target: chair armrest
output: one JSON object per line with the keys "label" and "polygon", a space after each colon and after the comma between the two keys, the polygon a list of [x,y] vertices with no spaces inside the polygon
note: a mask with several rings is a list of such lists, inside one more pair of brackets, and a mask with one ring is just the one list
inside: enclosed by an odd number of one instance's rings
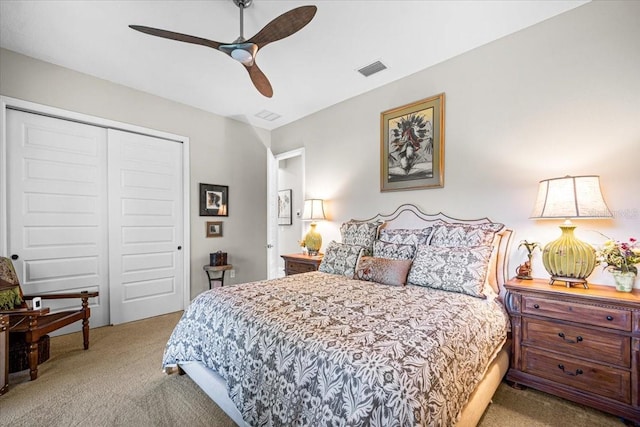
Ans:
{"label": "chair armrest", "polygon": [[88,298],[97,297],[99,294],[99,292],[91,292],[83,291],[85,292],[73,293],[50,294],[34,295],[24,295],[23,298],[25,300],[31,300],[36,297],[39,297],[44,300],[47,299],[58,299],[81,298]]}
{"label": "chair armrest", "polygon": [[45,308],[35,309],[24,308],[20,308],[9,310],[0,310],[0,314],[4,315],[15,316],[25,316],[36,315],[36,316],[48,314],[50,312],[50,308],[46,307]]}

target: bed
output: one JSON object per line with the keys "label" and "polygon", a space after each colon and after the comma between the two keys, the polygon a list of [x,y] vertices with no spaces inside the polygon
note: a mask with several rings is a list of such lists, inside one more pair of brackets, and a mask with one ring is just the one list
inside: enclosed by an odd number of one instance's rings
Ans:
{"label": "bed", "polygon": [[166,372],[184,371],[239,425],[381,425],[476,426],[508,367],[509,343],[507,336],[509,321],[501,300],[512,231],[487,219],[459,220],[441,214],[427,215],[413,205],[403,205],[391,214],[347,222],[341,226],[342,241],[328,244],[320,271],[205,291],[194,299],[171,335],[162,362]]}

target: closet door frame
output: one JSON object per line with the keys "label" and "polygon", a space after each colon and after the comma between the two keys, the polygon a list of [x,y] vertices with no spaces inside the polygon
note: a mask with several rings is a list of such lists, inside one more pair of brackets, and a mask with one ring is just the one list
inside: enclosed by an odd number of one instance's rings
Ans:
{"label": "closet door frame", "polygon": [[7,173],[7,110],[12,109],[64,119],[101,127],[108,129],[113,129],[142,134],[165,139],[173,140],[181,143],[183,152],[183,239],[182,249],[183,263],[183,299],[182,304],[184,310],[190,303],[190,193],[190,167],[189,156],[190,150],[188,137],[182,136],[160,131],[71,111],[5,96],[0,96],[0,256],[8,256],[7,187],[8,178]]}

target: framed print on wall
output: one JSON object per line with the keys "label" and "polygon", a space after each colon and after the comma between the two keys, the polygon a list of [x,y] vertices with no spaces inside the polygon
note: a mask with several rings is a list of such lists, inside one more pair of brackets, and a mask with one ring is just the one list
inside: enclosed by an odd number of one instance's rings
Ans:
{"label": "framed print on wall", "polygon": [[214,237],[222,237],[223,223],[222,221],[207,221],[206,224],[206,236],[207,238]]}
{"label": "framed print on wall", "polygon": [[207,184],[200,183],[200,209],[199,216],[228,216],[229,207],[228,204],[228,186]]}
{"label": "framed print on wall", "polygon": [[278,191],[278,225],[292,225],[292,190],[290,189]]}
{"label": "framed print on wall", "polygon": [[382,192],[391,191],[435,188],[444,187],[444,107],[445,95],[443,93],[432,97],[386,111],[381,113],[381,179],[380,188]]}

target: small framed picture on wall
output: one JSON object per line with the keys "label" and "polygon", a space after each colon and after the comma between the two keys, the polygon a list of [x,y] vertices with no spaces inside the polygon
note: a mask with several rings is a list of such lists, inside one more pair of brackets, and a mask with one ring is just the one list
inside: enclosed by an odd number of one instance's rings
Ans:
{"label": "small framed picture on wall", "polygon": [[199,216],[228,216],[229,209],[228,194],[229,190],[228,186],[208,184],[200,183],[200,209]]}
{"label": "small framed picture on wall", "polygon": [[221,221],[207,221],[206,224],[206,236],[207,238],[214,237],[222,237],[223,235],[223,222]]}
{"label": "small framed picture on wall", "polygon": [[292,189],[287,189],[278,191],[278,225],[292,225]]}

